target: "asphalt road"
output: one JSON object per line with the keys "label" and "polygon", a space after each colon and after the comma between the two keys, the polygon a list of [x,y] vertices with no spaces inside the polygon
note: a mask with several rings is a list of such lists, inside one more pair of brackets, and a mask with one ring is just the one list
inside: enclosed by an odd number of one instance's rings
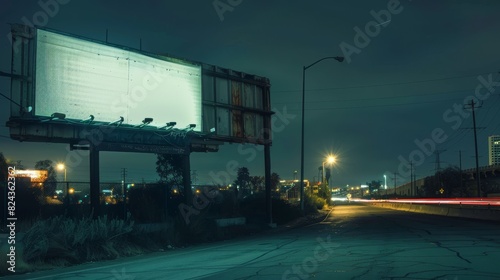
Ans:
{"label": "asphalt road", "polygon": [[90,264],[48,272],[34,273],[22,276],[5,277],[5,279],[111,279],[115,280],[152,279],[371,279],[500,279],[500,223],[478,221],[396,211],[359,205],[342,205],[335,207],[329,216],[322,222],[297,229],[276,231],[261,235],[141,256],[94,264]]}

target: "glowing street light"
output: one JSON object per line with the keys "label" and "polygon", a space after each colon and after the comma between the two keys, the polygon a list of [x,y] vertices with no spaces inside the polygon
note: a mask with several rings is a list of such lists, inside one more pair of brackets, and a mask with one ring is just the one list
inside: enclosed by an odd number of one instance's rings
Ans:
{"label": "glowing street light", "polygon": [[325,168],[325,163],[330,164],[330,165],[334,163],[335,163],[336,159],[334,156],[330,155],[329,155],[326,160],[327,161],[322,162],[322,182],[323,184],[326,183]]}
{"label": "glowing street light", "polygon": [[384,175],[384,188],[387,189],[387,177],[384,173],[383,177]]}
{"label": "glowing street light", "polygon": [[59,171],[63,171],[64,169],[64,179],[65,183],[67,181],[67,177],[66,168],[64,164],[63,163],[59,163],[58,165],[57,163],[57,168]]}
{"label": "glowing street light", "polygon": [[69,183],[67,181],[67,169],[64,163],[58,163],[56,167],[59,171],[63,171],[64,169],[64,181],[66,184],[66,203],[69,204],[70,204],[70,200],[69,195],[73,194],[74,193],[74,189],[69,187]]}

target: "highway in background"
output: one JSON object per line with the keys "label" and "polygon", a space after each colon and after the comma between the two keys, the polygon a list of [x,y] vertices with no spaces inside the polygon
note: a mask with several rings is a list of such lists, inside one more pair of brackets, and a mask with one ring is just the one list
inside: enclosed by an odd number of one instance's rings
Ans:
{"label": "highway in background", "polygon": [[480,197],[478,198],[413,198],[391,199],[378,199],[374,200],[360,199],[352,199],[353,202],[368,202],[372,203],[379,202],[402,203],[428,204],[451,205],[463,205],[486,206],[493,206],[500,207],[500,197]]}

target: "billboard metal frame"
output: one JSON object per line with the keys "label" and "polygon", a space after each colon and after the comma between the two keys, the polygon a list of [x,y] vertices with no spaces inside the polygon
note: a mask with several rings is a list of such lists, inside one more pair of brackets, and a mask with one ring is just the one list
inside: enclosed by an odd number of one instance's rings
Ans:
{"label": "billboard metal frame", "polygon": [[[168,56],[148,53],[143,51],[71,35],[66,35],[142,54],[158,59],[197,65],[201,65],[202,131],[198,132],[191,129],[178,129],[170,128],[164,129],[146,124],[142,125],[123,124],[119,121],[111,123],[92,119],[87,120],[71,119],[55,114],[51,116],[37,116],[33,114],[35,91],[36,67],[35,63],[36,41],[36,28],[14,23],[11,28],[13,49],[10,74],[4,75],[11,78],[11,116],[6,124],[10,129],[11,138],[19,141],[34,142],[67,143],[73,149],[88,149],[90,153],[90,186],[91,205],[95,217],[99,216],[99,151],[108,151],[180,154],[182,158],[184,169],[184,186],[187,202],[191,203],[190,162],[189,156],[191,152],[216,152],[223,143],[249,143],[259,145],[264,145],[266,198],[266,211],[269,220],[272,224],[271,214],[270,147],[272,143],[271,134],[271,116],[275,113],[271,111],[270,92],[270,82],[268,78],[249,74],[199,62]],[[225,92],[223,88],[216,86],[217,81],[227,82],[228,100],[222,102],[215,97]],[[244,95],[253,96],[253,101],[246,104],[239,99]],[[204,89],[203,80],[208,81],[213,79],[213,88]],[[229,116],[226,122],[219,121],[221,112]],[[204,108],[213,111],[213,116],[204,115]],[[43,29],[65,35],[64,33],[44,28]],[[224,133],[220,133],[225,125],[228,130]],[[234,90],[235,86],[240,88]]]}
{"label": "billboard metal frame", "polygon": [[[130,48],[83,38],[44,28],[39,28],[64,35],[138,53],[154,58],[187,65],[200,65],[202,72],[202,80],[211,79],[222,79],[230,83],[237,83],[243,87],[247,85],[254,86],[259,92],[261,103],[260,108],[238,104],[230,101],[225,103],[214,100],[207,100],[207,94],[202,85],[202,110],[209,107],[215,111],[214,119],[218,119],[218,110],[224,110],[228,112],[230,118],[235,113],[256,118],[257,125],[254,129],[254,135],[249,135],[246,125],[242,119],[239,127],[235,127],[236,122],[229,120],[227,124],[229,132],[220,134],[219,123],[207,123],[208,116],[202,113],[202,133],[206,134],[208,138],[222,142],[249,143],[261,145],[272,144],[271,133],[271,118],[272,114],[270,102],[270,82],[268,78],[262,77],[207,64],[174,57],[170,55],[157,55]],[[11,67],[11,100],[11,115],[10,122],[26,122],[30,124],[37,120],[44,121],[50,116],[35,116],[33,113],[35,101],[36,69],[35,61],[36,43],[36,28],[15,24],[12,27],[13,44],[17,48],[13,51]],[[22,138],[26,141],[40,141],[38,134],[30,135],[30,129],[19,135],[12,135],[13,138]],[[237,128],[242,132],[238,136],[233,130]],[[214,84],[213,94],[219,94]],[[122,126],[132,128],[136,125],[127,125]],[[83,120],[74,120],[69,124],[82,121]],[[52,135],[57,139],[59,135]]]}

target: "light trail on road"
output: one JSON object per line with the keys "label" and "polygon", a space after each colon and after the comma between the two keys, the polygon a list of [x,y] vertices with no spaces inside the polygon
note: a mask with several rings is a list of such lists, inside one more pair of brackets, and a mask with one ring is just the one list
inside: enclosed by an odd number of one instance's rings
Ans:
{"label": "light trail on road", "polygon": [[399,203],[404,203],[427,204],[452,205],[462,205],[485,206],[493,206],[500,207],[500,197],[491,197],[489,198],[415,198],[393,199],[371,199],[373,200],[365,199],[349,199],[354,202],[373,203],[382,202]]}

